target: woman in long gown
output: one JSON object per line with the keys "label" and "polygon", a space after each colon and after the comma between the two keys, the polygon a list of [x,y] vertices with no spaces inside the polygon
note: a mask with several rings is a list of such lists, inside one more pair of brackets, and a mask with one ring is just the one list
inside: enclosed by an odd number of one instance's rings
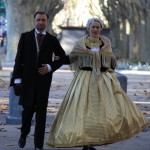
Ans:
{"label": "woman in long gown", "polygon": [[113,54],[110,41],[107,37],[100,35],[100,33],[103,27],[103,21],[97,18],[93,18],[88,20],[87,27],[89,34],[83,37],[76,42],[72,51],[69,56],[70,61],[72,68],[76,71],[74,77],[67,92],[60,108],[55,118],[51,127],[47,143],[49,146],[56,147],[68,147],[83,146],[83,150],[95,150],[94,145],[99,145],[111,143],[127,139],[138,133],[146,127],[148,123],[142,113],[129,98],[125,92],[121,88],[119,83],[116,77],[114,70],[116,66],[116,60]]}

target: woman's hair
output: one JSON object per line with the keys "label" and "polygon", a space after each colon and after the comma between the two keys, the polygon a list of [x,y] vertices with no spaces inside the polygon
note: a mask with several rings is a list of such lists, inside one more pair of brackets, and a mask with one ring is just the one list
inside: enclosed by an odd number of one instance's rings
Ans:
{"label": "woman's hair", "polygon": [[46,15],[47,17],[47,19],[49,19],[49,15],[45,12],[41,11],[37,11],[34,15],[34,19],[35,19],[37,14]]}
{"label": "woman's hair", "polygon": [[86,26],[88,30],[90,27],[91,23],[93,23],[95,21],[99,23],[100,23],[102,30],[104,26],[104,25],[103,21],[101,19],[97,18],[90,18],[87,22]]}

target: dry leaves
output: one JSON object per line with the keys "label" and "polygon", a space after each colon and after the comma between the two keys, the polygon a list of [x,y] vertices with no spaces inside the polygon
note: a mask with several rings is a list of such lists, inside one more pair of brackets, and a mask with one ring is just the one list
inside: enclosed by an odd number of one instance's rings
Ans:
{"label": "dry leaves", "polygon": [[0,128],[0,132],[6,132],[5,128]]}
{"label": "dry leaves", "polygon": [[7,83],[4,81],[0,79],[0,88],[6,88],[7,87]]}

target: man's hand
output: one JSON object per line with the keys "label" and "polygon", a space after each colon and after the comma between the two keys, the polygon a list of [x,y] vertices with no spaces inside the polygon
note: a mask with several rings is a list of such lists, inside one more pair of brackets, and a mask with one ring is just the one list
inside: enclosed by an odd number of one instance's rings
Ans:
{"label": "man's hand", "polygon": [[42,67],[38,69],[39,74],[44,75],[49,72],[47,65],[48,64],[42,64]]}
{"label": "man's hand", "polygon": [[14,92],[16,96],[20,96],[21,94],[21,83],[16,83],[18,84],[14,84],[13,89],[14,87]]}

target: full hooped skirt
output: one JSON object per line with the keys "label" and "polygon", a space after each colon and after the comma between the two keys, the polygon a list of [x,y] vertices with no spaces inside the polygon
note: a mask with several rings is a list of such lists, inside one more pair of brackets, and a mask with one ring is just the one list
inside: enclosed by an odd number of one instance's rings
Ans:
{"label": "full hooped skirt", "polygon": [[100,77],[96,78],[94,74],[90,71],[79,70],[76,74],[71,84],[59,110],[55,118],[51,128],[47,143],[49,146],[56,147],[69,147],[89,145],[99,145],[111,143],[127,139],[138,133],[146,127],[148,123],[140,110],[136,106],[129,98],[123,90],[122,90],[118,81],[114,73],[105,72],[107,73],[101,73]]}

